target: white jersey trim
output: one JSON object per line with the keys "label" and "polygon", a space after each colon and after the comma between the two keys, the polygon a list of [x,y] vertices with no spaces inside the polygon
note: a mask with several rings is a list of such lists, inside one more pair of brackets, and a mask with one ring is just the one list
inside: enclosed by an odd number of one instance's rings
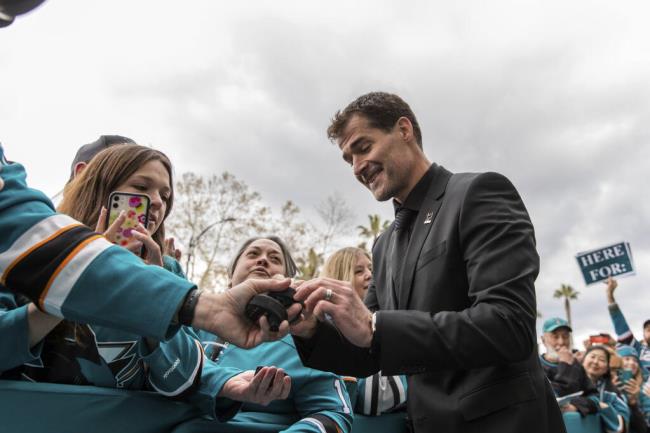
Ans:
{"label": "white jersey trim", "polygon": [[314,418],[308,417],[301,420],[309,423],[317,427],[321,433],[327,433],[327,432],[324,425],[318,420]]}
{"label": "white jersey trim", "polygon": [[9,249],[0,254],[0,274],[3,281],[6,277],[5,273],[18,258],[27,251],[44,241],[62,229],[67,227],[80,225],[80,223],[67,215],[56,214],[42,220],[30,228],[15,240]]}
{"label": "white jersey trim", "polygon": [[169,397],[172,397],[180,394],[189,388],[193,384],[201,366],[203,357],[203,352],[201,344],[197,340],[193,340],[197,347],[197,359],[196,364],[192,373],[188,379],[181,385],[173,391],[164,391],[156,386],[152,379],[150,377],[149,382],[155,390],[162,395]]}
{"label": "white jersey trim", "polygon": [[51,284],[43,300],[42,305],[46,312],[57,316],[61,316],[61,308],[73,287],[81,275],[94,259],[107,249],[114,245],[102,237],[92,240],[81,249],[60,271]]}

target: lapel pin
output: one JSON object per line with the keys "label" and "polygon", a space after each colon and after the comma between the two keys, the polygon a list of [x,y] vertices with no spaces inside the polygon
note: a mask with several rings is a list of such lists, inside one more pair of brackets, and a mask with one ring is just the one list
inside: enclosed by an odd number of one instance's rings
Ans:
{"label": "lapel pin", "polygon": [[433,212],[432,211],[428,211],[426,217],[424,221],[424,224],[430,224],[432,221],[433,216]]}

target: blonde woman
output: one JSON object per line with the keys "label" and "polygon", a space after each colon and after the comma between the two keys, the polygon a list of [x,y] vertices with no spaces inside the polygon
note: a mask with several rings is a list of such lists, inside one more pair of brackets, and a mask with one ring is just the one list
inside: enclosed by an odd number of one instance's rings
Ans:
{"label": "blonde woman", "polygon": [[354,247],[347,247],[337,251],[329,257],[324,265],[321,276],[333,278],[342,281],[347,281],[351,283],[352,287],[363,300],[372,279],[372,263],[369,255],[365,250]]}
{"label": "blonde woman", "polygon": [[[358,383],[358,391],[355,406],[355,412],[367,415],[379,416],[383,413],[391,412],[405,408],[407,384],[405,376],[382,376],[380,372],[366,378],[359,378]],[[364,249],[353,247],[346,247],[335,252],[327,259],[321,272],[320,276],[349,282],[351,286],[361,299],[364,299],[372,280],[372,264],[370,256]]]}

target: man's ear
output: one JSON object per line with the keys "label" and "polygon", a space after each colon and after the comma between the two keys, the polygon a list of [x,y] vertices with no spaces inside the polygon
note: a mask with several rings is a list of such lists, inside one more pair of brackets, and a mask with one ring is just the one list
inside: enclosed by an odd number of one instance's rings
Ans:
{"label": "man's ear", "polygon": [[406,142],[410,142],[410,141],[414,140],[413,127],[411,122],[408,118],[403,116],[398,119],[397,124],[401,138]]}
{"label": "man's ear", "polygon": [[76,177],[86,168],[87,164],[86,162],[77,162],[79,163],[75,164],[74,171],[74,177]]}

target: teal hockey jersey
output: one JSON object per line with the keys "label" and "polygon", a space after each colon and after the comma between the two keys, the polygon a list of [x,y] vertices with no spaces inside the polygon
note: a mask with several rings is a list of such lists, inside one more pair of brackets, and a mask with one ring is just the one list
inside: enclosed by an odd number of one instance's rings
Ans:
{"label": "teal hockey jersey", "polygon": [[[209,334],[201,332],[208,357],[213,357],[216,347],[219,355],[214,362],[214,368],[240,368],[244,370],[253,370],[260,366],[273,366],[281,368],[291,377],[292,383],[290,394],[287,399],[274,401],[266,406],[248,403],[242,405],[239,412],[226,424],[212,431],[243,432],[292,432],[335,433],[350,432],[353,416],[351,403],[343,380],[335,374],[316,370],[303,366],[295,348],[292,337],[288,336],[278,341],[263,344],[255,348],[246,350],[226,343],[219,345],[214,345],[214,337]],[[196,431],[205,431],[199,427]]]}
{"label": "teal hockey jersey", "polygon": [[[212,365],[204,369],[206,359],[197,335],[190,327],[183,327],[168,340],[158,343],[132,333],[112,328],[94,325],[61,323],[59,332],[55,329],[39,343],[30,349],[28,335],[27,306],[12,294],[0,290],[0,378],[31,381],[94,386],[133,390],[153,390],[165,396],[189,401],[199,407],[209,417],[224,420],[233,415],[238,407],[237,403],[217,397],[224,383],[242,370],[235,368],[216,368]],[[177,262],[173,258],[164,256],[165,267],[184,277]],[[150,309],[162,308],[156,302],[151,302]],[[210,396],[210,405],[205,405],[205,394]]]}
{"label": "teal hockey jersey", "polygon": [[650,348],[644,343],[639,342],[635,337],[617,303],[608,305],[608,308],[611,320],[616,332],[618,343],[631,346],[638,352],[640,365],[642,369],[643,377],[647,380],[650,376]]}

